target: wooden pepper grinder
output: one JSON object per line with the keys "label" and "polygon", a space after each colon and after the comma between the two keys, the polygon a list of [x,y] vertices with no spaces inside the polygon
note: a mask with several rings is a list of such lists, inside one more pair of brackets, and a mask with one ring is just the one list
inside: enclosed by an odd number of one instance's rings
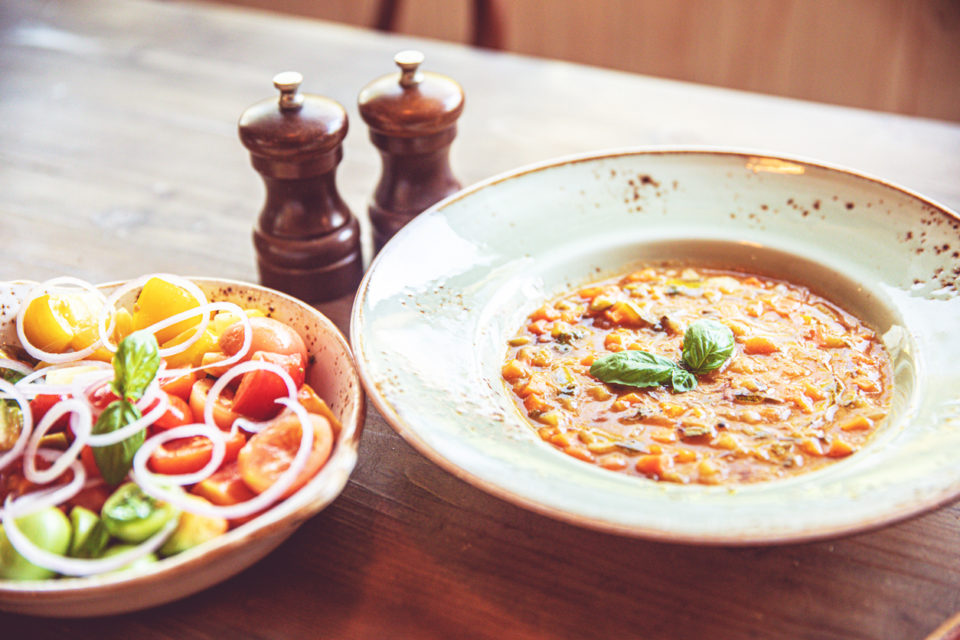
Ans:
{"label": "wooden pepper grinder", "polygon": [[360,92],[358,101],[360,114],[369,126],[371,139],[382,157],[382,173],[368,210],[373,229],[374,243],[377,251],[404,225],[421,212],[438,201],[460,189],[460,184],[453,175],[449,163],[449,149],[456,135],[456,123],[464,107],[464,92],[457,82],[443,75],[418,70],[425,57],[418,51],[402,51],[393,58],[401,71],[383,76],[373,81]]}
{"label": "wooden pepper grinder", "polygon": [[354,291],[362,278],[363,266],[358,222],[340,196],[335,183],[335,170],[342,158],[342,142],[348,130],[347,114],[341,105],[330,99],[298,92],[303,78],[298,72],[284,72],[274,76],[273,83],[280,92],[279,98],[269,98],[252,105],[242,114],[238,125],[241,142],[250,151],[252,165],[261,175],[266,187],[266,199],[253,233],[261,282],[269,287],[281,290],[311,303],[326,301]]}

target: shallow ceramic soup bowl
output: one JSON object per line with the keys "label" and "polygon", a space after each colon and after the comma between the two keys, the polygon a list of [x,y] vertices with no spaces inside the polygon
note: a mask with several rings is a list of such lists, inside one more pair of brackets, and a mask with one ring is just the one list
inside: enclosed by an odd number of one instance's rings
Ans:
{"label": "shallow ceramic soup bowl", "polygon": [[[212,301],[233,302],[245,308],[257,308],[297,330],[304,339],[313,364],[308,368],[306,380],[329,405],[342,424],[331,457],[315,477],[292,496],[250,521],[214,539],[159,562],[146,569],[87,577],[24,582],[0,580],[0,609],[35,615],[70,617],[104,615],[137,610],[175,600],[197,592],[233,576],[262,558],[285,540],[306,520],[330,504],[343,489],[357,461],[357,450],[365,413],[364,395],[347,342],[335,325],[317,310],[292,297],[260,286],[229,280],[190,277]],[[31,283],[0,283],[0,343],[15,344],[14,314],[20,302],[32,287]],[[107,284],[101,287],[106,293],[115,286]]]}
{"label": "shallow ceramic soup bowl", "polygon": [[[960,219],[946,208],[892,184],[814,162],[747,152],[688,149],[616,151],[562,159],[501,175],[450,197],[415,219],[382,250],[363,281],[353,311],[351,335],[363,382],[375,405],[398,432],[424,455],[460,478],[509,502],[570,523],[620,534],[685,543],[734,545],[783,543],[837,536],[881,526],[948,503],[960,495],[960,298]],[[862,451],[822,469],[783,480],[740,486],[680,485],[613,473],[563,454],[541,439],[518,410],[500,374],[508,345],[526,316],[550,298],[580,285],[626,272],[640,264],[663,262],[735,269],[777,277],[811,288],[861,318],[880,335],[893,363],[894,391],[891,413]]]}

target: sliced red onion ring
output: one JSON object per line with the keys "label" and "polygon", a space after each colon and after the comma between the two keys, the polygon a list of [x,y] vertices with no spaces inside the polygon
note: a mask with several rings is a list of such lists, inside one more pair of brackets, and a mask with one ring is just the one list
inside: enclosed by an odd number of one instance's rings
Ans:
{"label": "sliced red onion ring", "polygon": [[[206,424],[215,424],[213,417],[214,404],[223,390],[233,379],[250,371],[263,370],[271,372],[277,375],[283,380],[288,392],[288,398],[296,403],[297,387],[288,373],[282,368],[275,364],[264,361],[248,361],[232,367],[225,373],[217,379],[208,392],[205,402],[203,419]],[[254,422],[241,417],[234,421],[245,430],[251,432],[256,432],[262,429],[269,421],[261,422]],[[280,403],[280,398],[275,401]]]}
{"label": "sliced red onion ring", "polygon": [[0,470],[2,470],[12,462],[18,458],[25,447],[33,428],[33,418],[29,403],[25,396],[18,390],[16,386],[0,377],[0,397],[13,400],[20,406],[22,417],[21,430],[12,448],[0,455]]}
{"label": "sliced red onion ring", "polygon": [[147,462],[155,450],[168,441],[189,437],[202,436],[212,441],[213,448],[210,461],[201,469],[193,473],[173,475],[163,474],[164,482],[179,485],[195,484],[211,476],[219,467],[225,457],[226,447],[226,435],[218,427],[200,423],[178,426],[152,436],[142,445],[135,455],[134,466],[138,456],[144,459],[143,465],[145,469]]}
{"label": "sliced red onion ring", "polygon": [[65,557],[42,549],[33,544],[19,529],[11,512],[15,507],[8,496],[2,518],[4,531],[13,547],[25,558],[34,564],[63,575],[74,576],[88,576],[116,570],[124,567],[159,548],[174,531],[178,523],[179,518],[171,518],[161,530],[133,549],[110,557],[90,560]]}
{"label": "sliced red onion ring", "polygon": [[59,353],[47,352],[31,344],[26,337],[23,325],[26,310],[31,302],[42,295],[51,291],[55,286],[70,285],[93,294],[101,301],[105,300],[104,295],[91,284],[73,277],[59,277],[40,283],[30,291],[26,298],[21,304],[16,317],[16,332],[22,348],[35,359],[51,363],[66,363],[84,359],[98,349],[103,342],[99,339],[89,346],[81,350],[65,353]]}
{"label": "sliced red onion ring", "polygon": [[[12,517],[17,518],[24,516],[46,507],[60,505],[77,495],[86,484],[86,471],[79,461],[75,461],[69,466],[73,473],[73,478],[66,484],[35,491],[17,498],[15,503],[0,510],[0,517],[13,508]],[[43,448],[38,450],[37,455],[49,461],[54,460],[61,456],[62,452],[54,449]]]}
{"label": "sliced red onion ring", "polygon": [[184,511],[207,517],[218,517],[233,519],[252,515],[265,509],[275,503],[293,483],[306,465],[313,443],[313,428],[306,410],[301,404],[286,398],[277,400],[296,413],[301,422],[301,437],[300,446],[289,467],[277,479],[274,484],[255,497],[247,501],[231,505],[220,506],[192,500],[181,492],[173,491],[156,481],[160,478],[166,481],[167,476],[160,476],[152,473],[145,467],[149,456],[143,453],[143,446],[135,455],[133,463],[133,478],[145,493],[153,497],[170,503]]}
{"label": "sliced red onion ring", "polygon": [[[77,459],[91,432],[92,426],[92,416],[89,404],[85,401],[74,398],[58,402],[46,413],[37,425],[26,446],[24,453],[23,473],[26,479],[36,484],[46,484],[54,481]],[[68,449],[58,456],[50,468],[43,470],[36,469],[36,456],[41,439],[59,418],[69,412],[79,419],[72,423],[75,439]]]}

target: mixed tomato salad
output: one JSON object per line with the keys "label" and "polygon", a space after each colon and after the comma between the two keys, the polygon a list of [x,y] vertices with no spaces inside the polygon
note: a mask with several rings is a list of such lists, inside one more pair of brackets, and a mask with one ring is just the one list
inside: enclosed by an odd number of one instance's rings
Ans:
{"label": "mixed tomato salad", "polygon": [[[327,463],[341,425],[322,398],[305,382],[310,359],[303,337],[288,325],[270,317],[264,310],[211,301],[194,282],[170,275],[147,275],[118,287],[108,296],[91,284],[72,278],[58,278],[35,286],[16,311],[17,342],[0,345],[0,580],[30,580],[101,574],[141,566],[194,547],[252,519],[301,488]],[[119,303],[135,295],[137,301],[129,308]]]}

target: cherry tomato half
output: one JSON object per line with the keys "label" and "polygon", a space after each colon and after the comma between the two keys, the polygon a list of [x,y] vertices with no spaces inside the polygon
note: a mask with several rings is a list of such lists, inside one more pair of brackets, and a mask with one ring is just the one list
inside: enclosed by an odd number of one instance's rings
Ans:
{"label": "cherry tomato half", "polygon": [[104,382],[88,393],[88,398],[92,406],[98,411],[103,411],[111,403],[119,399],[117,395],[112,390],[109,382]]}
{"label": "cherry tomato half", "polygon": [[[166,412],[152,423],[152,427],[161,430],[166,430],[183,425],[195,423],[195,417],[188,403],[179,397],[168,393],[167,396],[169,403],[169,407]],[[156,404],[155,400],[143,413],[148,413]]]}
{"label": "cherry tomato half", "polygon": [[[152,454],[147,465],[154,472],[170,475],[176,475],[197,472],[211,460],[213,449],[213,443],[207,438],[200,436],[195,436],[169,441],[159,446]],[[225,457],[224,462],[236,460],[239,452],[246,442],[246,437],[242,431],[238,430],[233,434],[227,436]]]}
{"label": "cherry tomato half", "polygon": [[[228,431],[236,419],[241,416],[233,410],[233,393],[229,388],[225,388],[218,397],[214,406],[213,415],[214,422],[221,430]],[[204,409],[208,392],[214,383],[214,379],[202,378],[195,382],[190,395],[189,406],[196,420],[202,422],[204,418]]]}
{"label": "cherry tomato half", "polygon": [[[283,407],[275,402],[277,398],[286,397],[288,393],[286,385],[280,377],[266,370],[257,370],[244,373],[234,396],[233,410],[249,418],[259,421],[263,421],[275,417]],[[288,355],[256,351],[251,360],[271,363],[280,366],[290,375],[297,389],[302,386],[305,376],[304,362],[299,354]]]}
{"label": "cherry tomato half", "polygon": [[[302,429],[299,417],[291,412],[285,412],[276,418],[261,431],[253,435],[241,451],[237,459],[240,475],[249,488],[259,493],[275,483],[277,479],[290,465],[300,446]],[[319,470],[329,458],[333,444],[333,433],[328,421],[320,415],[308,414],[314,431],[314,437],[309,457],[305,466],[282,497],[287,497],[306,484]]]}
{"label": "cherry tomato half", "polygon": [[[34,423],[37,424],[52,407],[62,400],[66,400],[69,396],[48,394],[39,394],[30,400],[29,404]],[[69,413],[58,419],[48,431],[48,433],[53,433],[65,431],[69,424]]]}
{"label": "cherry tomato half", "polygon": [[[304,341],[296,331],[285,324],[271,318],[263,317],[250,318],[252,333],[252,340],[250,349],[243,360],[249,360],[253,354],[259,351],[288,355],[299,354],[303,363],[308,363],[308,355]],[[225,329],[219,338],[218,345],[223,352],[229,355],[235,354],[242,346],[244,334],[242,324],[238,322]]]}
{"label": "cherry tomato half", "polygon": [[[233,461],[224,464],[212,475],[196,484],[190,492],[204,498],[216,505],[227,506],[248,501],[257,495],[243,481],[240,475],[237,462]],[[228,520],[231,526],[236,526],[254,518],[258,514],[254,514],[240,518]]]}
{"label": "cherry tomato half", "polygon": [[167,393],[178,397],[186,401],[189,401],[191,390],[197,379],[197,373],[193,371],[177,377],[165,379],[161,384],[161,389]]}

